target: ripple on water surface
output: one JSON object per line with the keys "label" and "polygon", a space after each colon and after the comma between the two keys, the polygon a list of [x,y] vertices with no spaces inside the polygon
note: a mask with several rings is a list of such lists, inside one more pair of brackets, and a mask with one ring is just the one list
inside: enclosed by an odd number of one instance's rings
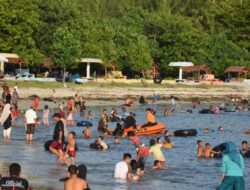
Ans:
{"label": "ripple on water surface", "polygon": [[[92,189],[111,190],[150,190],[154,189],[161,190],[177,190],[181,189],[198,190],[209,190],[214,189],[220,182],[219,172],[220,160],[213,159],[209,160],[198,160],[195,155],[197,146],[195,141],[202,139],[206,142],[208,142],[214,146],[227,140],[235,141],[239,147],[242,140],[249,140],[249,136],[242,134],[242,130],[249,129],[249,112],[231,113],[225,113],[218,115],[205,115],[197,114],[198,109],[192,114],[178,113],[174,116],[170,115],[167,119],[161,117],[162,110],[162,106],[153,106],[157,113],[159,122],[164,122],[169,130],[188,128],[196,128],[199,134],[195,137],[185,138],[178,138],[172,137],[176,144],[173,149],[163,149],[165,155],[169,166],[169,169],[158,171],[148,171],[139,182],[127,182],[114,180],[112,177],[115,164],[120,161],[124,152],[130,152],[135,157],[135,150],[128,139],[120,139],[120,145],[112,145],[113,138],[105,139],[111,146],[110,150],[106,152],[98,152],[89,149],[89,145],[95,139],[82,140],[81,135],[83,128],[74,127],[68,128],[68,131],[74,130],[77,134],[77,141],[80,149],[77,153],[77,163],[83,163],[87,165],[88,169],[88,180]],[[44,128],[39,126],[35,134],[35,138],[33,143],[25,143],[24,138],[24,127],[13,127],[12,132],[12,140],[8,141],[1,140],[0,145],[1,154],[0,158],[1,174],[8,175],[8,165],[12,162],[19,162],[22,166],[23,172],[23,176],[27,178],[35,189],[54,190],[59,190],[63,189],[63,184],[57,180],[66,175],[66,167],[56,164],[56,157],[49,153],[44,151],[43,145],[45,141],[50,139],[53,132],[53,127]],[[131,109],[137,114],[138,123],[145,122],[145,107],[138,106]],[[93,119],[94,127],[94,136],[99,135],[95,129],[100,115],[101,107],[91,107],[92,113],[95,113],[97,119]],[[247,188],[250,184],[250,168],[246,167],[245,178]],[[221,125],[225,127],[225,132],[218,132],[217,127]],[[208,135],[203,134],[203,129],[207,127],[211,131]],[[150,137],[143,137],[143,141],[148,144]],[[152,157],[146,162],[149,167],[153,161]],[[247,167],[250,163],[250,159],[244,161]],[[76,113],[75,118],[80,120],[80,116]],[[111,107],[106,106],[110,111]],[[51,123],[54,126],[53,120]]]}

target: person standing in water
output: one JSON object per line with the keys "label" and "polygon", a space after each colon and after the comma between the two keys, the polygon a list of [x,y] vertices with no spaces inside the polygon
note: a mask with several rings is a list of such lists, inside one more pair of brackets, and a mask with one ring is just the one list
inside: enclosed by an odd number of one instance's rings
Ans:
{"label": "person standing in water", "polygon": [[12,105],[17,106],[18,104],[18,100],[19,96],[17,91],[14,87],[12,95]]}
{"label": "person standing in water", "polygon": [[61,119],[61,115],[59,113],[55,113],[52,117],[53,117],[54,121],[56,121],[56,124],[54,130],[53,136],[53,140],[49,148],[52,153],[58,156],[58,161],[61,161],[63,158],[63,153],[64,135],[64,125],[62,120]]}
{"label": "person standing in water", "polygon": [[11,133],[12,118],[12,114],[10,110],[10,104],[5,104],[3,108],[3,110],[1,114],[0,120],[0,124],[3,125],[3,135],[4,139],[10,139]]}
{"label": "person standing in water", "polygon": [[222,159],[222,164],[220,169],[222,176],[222,181],[220,186],[220,190],[232,190],[230,189],[237,190],[245,190],[244,177],[244,171],[245,167],[243,157],[237,152],[237,148],[235,143],[230,141],[226,143],[226,146],[224,151],[224,155]]}
{"label": "person standing in water", "polygon": [[105,109],[103,109],[101,120],[99,121],[98,128],[104,132],[106,132],[108,128],[108,119],[107,110]]}
{"label": "person standing in water", "polygon": [[153,154],[154,158],[154,161],[158,160],[160,162],[161,168],[165,168],[166,166],[166,162],[165,158],[161,149],[163,146],[162,144],[156,143],[155,139],[151,139],[150,142],[150,147],[149,152]]}
{"label": "person standing in water", "polygon": [[37,115],[35,111],[34,111],[32,106],[31,105],[30,109],[25,112],[25,116],[26,130],[26,139],[27,141],[31,141],[33,140],[33,136],[35,131],[37,120]]}
{"label": "person standing in water", "polygon": [[[64,161],[68,166],[71,165],[75,165],[75,161],[76,151],[75,147],[76,145],[75,134],[76,136],[75,132],[71,131],[68,135],[68,143],[66,148],[66,152],[64,156]],[[72,164],[69,164],[68,160],[69,156],[71,161],[69,162]]]}
{"label": "person standing in water", "polygon": [[137,145],[137,159],[136,157],[137,165],[137,170],[136,168],[137,172],[136,170],[137,175],[139,175],[139,176],[144,174],[145,165],[148,157],[149,157],[150,154],[148,149],[145,144],[139,143],[139,145]]}
{"label": "person standing in water", "polygon": [[44,108],[42,117],[44,126],[48,127],[49,125],[49,117],[50,111],[48,105],[45,105]]}
{"label": "person standing in water", "polygon": [[131,179],[138,180],[139,178],[139,176],[132,176],[131,170],[130,168],[131,158],[132,158],[131,154],[127,153],[124,153],[123,157],[123,161],[117,163],[115,167],[114,176],[114,178],[118,179],[122,179],[124,180]]}
{"label": "person standing in water", "polygon": [[36,112],[39,108],[40,104],[40,100],[38,96],[34,98],[33,102],[34,106],[33,107]]}

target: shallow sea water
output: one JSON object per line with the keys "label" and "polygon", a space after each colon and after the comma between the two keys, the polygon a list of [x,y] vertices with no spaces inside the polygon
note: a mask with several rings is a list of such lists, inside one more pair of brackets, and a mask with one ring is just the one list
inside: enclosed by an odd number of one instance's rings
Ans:
{"label": "shallow sea water", "polygon": [[[120,145],[113,145],[113,138],[106,138],[105,141],[111,145],[111,150],[104,152],[100,152],[89,149],[89,145],[95,139],[82,139],[81,135],[83,128],[77,127],[69,127],[67,131],[75,131],[77,134],[77,142],[80,150],[78,151],[76,160],[77,164],[84,163],[88,168],[88,179],[91,189],[96,190],[160,190],[208,190],[215,189],[220,183],[219,169],[221,160],[217,159],[204,160],[197,160],[196,153],[197,146],[196,141],[200,139],[210,143],[214,146],[228,140],[235,141],[240,149],[242,139],[250,141],[250,137],[242,133],[243,130],[250,129],[249,118],[250,120],[250,112],[224,113],[217,115],[198,114],[199,108],[195,109],[193,114],[179,113],[173,116],[171,115],[167,118],[162,118],[162,105],[149,105],[157,111],[158,121],[166,124],[167,128],[172,131],[177,129],[194,128],[198,130],[198,135],[195,137],[179,138],[175,137],[170,138],[175,141],[175,147],[172,149],[163,149],[169,167],[165,170],[155,171],[147,171],[139,182],[128,182],[118,181],[112,178],[115,164],[121,160],[124,152],[130,152],[133,156],[137,155],[129,139],[120,139]],[[57,163],[56,157],[48,152],[44,152],[44,142],[51,139],[55,122],[51,121],[51,126],[47,128],[41,126],[36,130],[33,144],[27,144],[24,140],[24,127],[12,127],[12,139],[9,141],[0,140],[0,172],[3,176],[8,175],[8,165],[13,162],[19,162],[22,166],[22,176],[28,179],[33,189],[54,190],[59,190],[63,189],[63,183],[58,180],[66,175],[66,166],[62,166]],[[130,109],[137,114],[137,122],[142,124],[145,120],[145,106],[136,106]],[[104,107],[96,107],[88,107],[95,114],[93,131],[95,136],[99,135],[96,129],[97,123],[100,117],[101,111]],[[246,170],[245,174],[246,190],[250,185],[250,159],[245,159]],[[154,161],[151,156],[146,163],[149,168]],[[205,127],[210,128],[210,133],[206,135],[202,132]],[[221,125],[225,128],[224,132],[217,131],[217,127]],[[142,137],[143,140],[148,146],[150,137]],[[77,113],[75,116],[76,121],[83,119]],[[186,109],[189,105],[182,104],[178,106]],[[202,104],[202,108],[208,107],[208,104]],[[106,106],[106,107],[110,113],[112,107]],[[120,107],[117,107],[118,112],[121,112]],[[111,127],[116,125],[111,123]]]}

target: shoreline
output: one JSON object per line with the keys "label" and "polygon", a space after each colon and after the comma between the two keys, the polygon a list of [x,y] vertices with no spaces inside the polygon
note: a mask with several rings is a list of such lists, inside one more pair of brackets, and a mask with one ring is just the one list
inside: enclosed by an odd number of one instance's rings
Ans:
{"label": "shoreline", "polygon": [[[92,87],[64,88],[60,88],[56,89],[55,98],[59,100],[64,100],[77,94],[82,97],[86,100],[91,100],[108,101],[121,100],[125,101],[126,98],[130,97],[138,100],[142,94],[146,100],[151,100],[154,93],[161,96],[161,100],[170,100],[171,96],[177,97],[181,101],[190,101],[194,98],[198,98],[202,101],[224,101],[230,99],[228,98],[234,97],[250,99],[250,88],[242,88],[230,87],[222,88],[224,87],[212,88],[200,88],[194,87],[184,88],[180,87],[170,88],[134,87],[110,87],[98,87],[94,86]],[[38,95],[41,99],[46,98],[52,97],[52,90],[43,88],[19,88],[19,95],[20,99],[29,99],[33,95]]]}

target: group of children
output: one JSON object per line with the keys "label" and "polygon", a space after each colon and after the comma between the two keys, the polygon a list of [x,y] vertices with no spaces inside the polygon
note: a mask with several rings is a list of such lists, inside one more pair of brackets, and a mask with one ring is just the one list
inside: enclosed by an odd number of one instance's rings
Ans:
{"label": "group of children", "polygon": [[200,140],[198,140],[197,143],[198,146],[197,151],[197,157],[199,158],[203,158],[203,157],[207,159],[212,158],[213,158],[215,154],[219,154],[220,152],[213,151],[210,143],[208,143],[204,144],[204,141]]}

